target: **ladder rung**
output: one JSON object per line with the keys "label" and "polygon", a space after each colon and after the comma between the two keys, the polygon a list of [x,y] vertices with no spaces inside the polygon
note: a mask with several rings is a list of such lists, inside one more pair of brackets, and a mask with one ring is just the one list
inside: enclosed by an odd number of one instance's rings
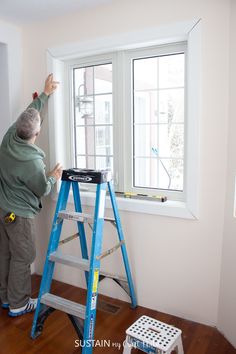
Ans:
{"label": "ladder rung", "polygon": [[[51,253],[49,257],[50,260],[59,263],[78,268],[84,271],[89,271],[90,267],[90,265],[89,260],[84,259],[80,259],[77,257],[70,255],[64,254],[58,251]],[[109,273],[104,271],[100,271],[100,275],[111,279],[116,279],[125,282],[127,282],[127,278],[125,277],[114,274]]]}
{"label": "ladder rung", "polygon": [[[86,222],[90,223],[94,221],[93,218],[93,216],[91,214],[81,213],[73,211],[69,211],[63,210],[58,213],[58,217],[63,218],[61,219],[73,220],[82,222]],[[111,217],[104,217],[104,221],[115,223],[115,219]]]}
{"label": "ladder rung", "polygon": [[85,318],[86,307],[85,306],[66,299],[57,296],[49,293],[45,293],[41,298],[41,303],[53,308],[67,313],[73,315],[82,319],[86,319]]}
{"label": "ladder rung", "polygon": [[89,260],[85,259],[83,259],[70,255],[64,254],[61,252],[57,251],[52,253],[51,253],[49,257],[50,261],[58,262],[59,263],[78,268],[85,271],[89,271]]}
{"label": "ladder rung", "polygon": [[89,214],[81,213],[73,211],[72,211],[63,210],[58,213],[58,217],[64,219],[68,220],[72,220],[82,222],[92,222],[93,220],[93,216]]}

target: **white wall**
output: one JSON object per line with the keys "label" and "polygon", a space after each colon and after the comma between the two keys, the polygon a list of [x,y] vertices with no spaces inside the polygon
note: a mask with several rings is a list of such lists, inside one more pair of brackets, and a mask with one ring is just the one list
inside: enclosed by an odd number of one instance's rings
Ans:
{"label": "white wall", "polygon": [[[226,178],[227,133],[228,115],[228,59],[229,43],[228,39],[229,23],[229,1],[215,0],[138,0],[115,0],[112,4],[99,7],[96,11],[88,10],[53,21],[31,25],[24,27],[25,105],[30,100],[31,92],[42,86],[46,70],[46,49],[57,45],[100,37],[164,24],[202,18],[203,48],[203,90],[202,94],[203,106],[200,128],[201,153],[200,190],[200,217],[198,221],[143,215],[127,212],[120,212],[137,291],[138,303],[141,305],[204,323],[215,325],[217,321],[219,285],[220,281],[221,247],[222,243]],[[44,209],[38,219],[38,236],[37,243],[38,255],[36,265],[37,273],[42,270],[55,204],[47,197],[44,202]],[[84,284],[81,277],[76,271],[59,269],[56,274],[56,278],[78,285]],[[106,266],[121,273],[120,266],[120,258],[117,254],[104,261]],[[49,153],[48,126],[46,120],[39,144]],[[112,244],[113,232],[110,225],[104,235],[106,249]],[[77,246],[74,241],[64,249],[70,253],[76,252]],[[74,230],[68,224],[65,233],[71,234]],[[122,296],[116,287],[112,295]]]}
{"label": "white wall", "polygon": [[23,94],[22,90],[23,86],[22,81],[22,45],[21,30],[12,24],[0,21],[0,93],[0,105],[1,109],[0,118],[0,141],[1,141],[4,133],[12,121],[16,119],[22,106],[21,103],[23,98]]}
{"label": "white wall", "polygon": [[[23,70],[22,33],[20,28],[10,23],[0,21],[0,108],[0,144],[5,133],[14,120],[15,121],[22,109],[23,105]],[[34,265],[32,265],[32,272],[34,272]]]}
{"label": "white wall", "polygon": [[1,115],[1,125],[0,136],[0,140],[1,142],[4,133],[7,129],[10,121],[10,112],[9,95],[9,91],[8,70],[8,61],[7,48],[7,44],[3,43],[0,43],[0,75],[1,79],[0,83],[1,87],[0,91],[1,91],[0,99]]}
{"label": "white wall", "polygon": [[228,152],[227,183],[226,200],[225,215],[224,238],[222,256],[222,268],[220,293],[219,312],[218,327],[232,343],[236,348],[236,279],[235,275],[236,271],[236,218],[233,217],[234,199],[235,193],[236,161],[236,141],[235,137],[236,127],[235,111],[236,93],[235,89],[236,75],[235,62],[236,64],[236,44],[235,40],[236,36],[236,2],[233,0],[231,2],[231,17],[230,40],[230,100],[229,104],[230,112],[228,143]]}

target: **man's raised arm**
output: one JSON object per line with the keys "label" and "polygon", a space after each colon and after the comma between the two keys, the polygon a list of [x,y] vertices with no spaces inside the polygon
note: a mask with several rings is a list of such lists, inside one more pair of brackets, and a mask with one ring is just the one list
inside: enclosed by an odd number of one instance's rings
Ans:
{"label": "man's raised arm", "polygon": [[56,89],[59,83],[59,82],[53,80],[53,74],[49,74],[45,81],[44,91],[36,98],[35,98],[27,108],[34,108],[39,112],[41,112],[43,108],[45,103],[47,102],[48,98]]}

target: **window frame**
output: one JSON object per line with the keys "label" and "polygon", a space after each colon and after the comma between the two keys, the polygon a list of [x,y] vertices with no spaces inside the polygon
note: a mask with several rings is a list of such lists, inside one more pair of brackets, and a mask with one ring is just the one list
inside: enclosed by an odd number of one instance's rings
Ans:
{"label": "window frame", "polygon": [[[86,57],[76,58],[65,62],[65,66],[64,68],[67,79],[67,87],[71,88],[69,89],[67,94],[68,102],[66,106],[69,113],[70,137],[71,137],[70,142],[70,161],[73,161],[73,166],[76,166],[75,160],[76,158],[74,152],[76,151],[75,144],[75,129],[74,106],[73,81],[73,70],[76,68],[82,68],[88,66],[93,66],[103,64],[112,63],[112,67],[116,60],[116,53],[105,53],[105,54]],[[117,158],[115,158],[118,144],[117,140],[117,136],[114,132],[115,131],[114,127],[116,119],[114,118],[115,112],[115,101],[113,94],[112,96],[113,103],[112,108],[113,122],[113,145],[113,163],[114,171],[117,171]],[[82,190],[87,191],[95,191],[95,186],[91,185],[81,184]],[[112,93],[114,93],[114,79],[115,81],[113,70],[112,71]]]}
{"label": "window frame", "polygon": [[[188,147],[186,156],[188,168],[186,172],[186,197],[184,202],[167,200],[169,201],[162,203],[143,200],[117,198],[118,207],[122,210],[134,212],[190,219],[194,219],[199,218],[200,159],[200,124],[202,105],[202,63],[203,59],[202,38],[202,19],[193,19],[188,21],[162,25],[137,31],[128,32],[124,34],[119,34],[82,41],[75,43],[70,43],[47,49],[47,73],[53,72],[55,76],[61,83],[59,88],[51,98],[48,105],[49,127],[49,141],[50,167],[55,166],[56,162],[60,161],[65,169],[71,167],[72,163],[68,157],[70,154],[69,148],[71,139],[70,133],[68,130],[68,107],[69,103],[66,94],[70,88],[68,84],[68,78],[66,77],[65,62],[76,57],[88,57],[96,54],[100,55],[104,53],[123,50],[140,48],[146,46],[158,45],[166,43],[173,43],[186,40],[188,43],[188,60],[189,76],[192,80],[188,80],[188,100],[187,113],[190,118],[187,127]],[[86,205],[94,205],[94,193],[88,193],[82,194],[82,203]],[[57,199],[60,183],[58,183],[52,195],[53,200]],[[110,208],[109,201],[106,206]]]}
{"label": "window frame", "polygon": [[[69,85],[70,89],[68,93],[68,99],[69,105],[68,109],[69,113],[69,118],[71,130],[71,136],[73,137],[71,143],[71,147],[70,152],[71,150],[73,157],[72,155],[71,159],[74,163],[73,166],[77,165],[76,164],[76,157],[74,152],[76,152],[75,133],[75,125],[74,100],[73,77],[73,70],[78,68],[82,68],[92,66],[101,65],[105,64],[112,63],[114,59],[114,54],[112,53],[108,53],[108,54],[97,56],[85,58],[77,58],[73,60],[71,60],[65,63],[65,67],[66,75],[68,78]],[[112,89],[112,94],[113,92],[113,87]],[[113,123],[112,121],[112,127],[113,125],[114,121]],[[113,109],[113,113],[114,115],[114,111]],[[113,151],[113,155],[114,157],[114,153]]]}
{"label": "window frame", "polygon": [[[186,90],[186,68],[187,44],[185,40],[184,42],[168,44],[157,46],[147,47],[113,53],[105,53],[104,55],[79,58],[66,62],[65,68],[68,72],[70,90],[69,93],[69,101],[71,106],[67,108],[70,112],[70,118],[71,134],[72,138],[70,150],[73,154],[71,157],[75,167],[76,154],[75,122],[74,109],[73,73],[74,69],[87,67],[112,63],[112,89],[113,111],[113,153],[114,181],[115,189],[119,192],[128,192],[152,195],[166,196],[171,200],[179,200],[183,201],[185,197],[185,190],[181,191],[170,190],[158,188],[139,188],[133,186],[134,175],[133,152],[134,139],[133,122],[133,75],[132,64],[134,59],[172,55],[181,53],[185,53],[185,92]],[[93,186],[87,186],[83,185],[84,190],[94,190]],[[186,168],[185,157],[184,159],[184,173]],[[117,112],[118,106],[122,112]],[[186,123],[186,119],[184,117],[184,127]],[[184,131],[184,141],[186,139]],[[184,181],[186,176],[183,176]]]}
{"label": "window frame", "polygon": [[[155,189],[149,188],[139,188],[132,185],[134,180],[133,155],[133,148],[134,144],[133,137],[133,133],[128,136],[129,132],[134,132],[133,131],[133,96],[132,92],[133,88],[132,65],[132,60],[139,58],[145,58],[149,57],[167,55],[181,53],[185,53],[185,90],[184,127],[187,123],[186,115],[187,99],[186,100],[187,80],[187,44],[186,40],[181,42],[168,44],[153,47],[147,47],[130,50],[124,53],[125,68],[124,72],[125,88],[126,89],[125,96],[125,129],[124,131],[126,144],[125,149],[129,157],[126,161],[125,168],[124,184],[130,192],[153,195],[167,196],[168,199],[175,200],[184,201],[186,196],[185,191],[185,187],[183,184],[183,191],[168,190],[159,188]],[[187,167],[185,158],[186,154],[186,145],[184,142],[184,174],[183,178],[185,183],[186,174],[185,172]],[[184,140],[186,143],[186,128],[184,134]]]}

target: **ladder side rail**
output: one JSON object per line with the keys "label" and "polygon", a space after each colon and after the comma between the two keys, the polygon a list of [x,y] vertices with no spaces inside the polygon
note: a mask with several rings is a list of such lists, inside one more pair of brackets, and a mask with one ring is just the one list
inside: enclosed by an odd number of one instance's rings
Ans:
{"label": "ladder side rail", "polygon": [[136,294],[135,293],[134,286],[130,269],[128,257],[125,243],[122,242],[123,241],[124,241],[124,237],[121,224],[120,217],[118,212],[118,208],[116,200],[115,194],[112,183],[111,182],[107,182],[113,210],[118,235],[120,243],[122,241],[121,250],[125,268],[126,273],[130,292],[130,296],[133,308],[137,306]]}
{"label": "ladder side rail", "polygon": [[56,250],[58,246],[61,231],[63,222],[62,219],[58,224],[58,211],[65,209],[67,203],[70,187],[71,182],[62,181],[57,203],[50,236],[47,253],[45,261],[43,273],[38,297],[38,301],[34,316],[34,318],[31,333],[31,337],[34,338],[38,319],[41,305],[40,302],[42,295],[50,291],[51,284],[55,263],[49,260],[50,254]]}
{"label": "ladder side rail", "polygon": [[[86,238],[85,232],[84,223],[78,221],[77,224],[77,225],[79,232],[80,243],[82,256],[83,259],[87,259],[88,261],[88,252]],[[75,208],[75,211],[78,212],[82,213],[82,207],[80,195],[79,186],[78,182],[72,182],[73,195]],[[87,285],[88,288],[88,282],[89,274],[86,270],[85,272],[85,277]]]}
{"label": "ladder side rail", "polygon": [[99,281],[100,263],[100,259],[95,258],[101,253],[103,233],[104,219],[105,206],[106,188],[106,182],[101,184],[97,184],[96,197],[94,216],[94,223],[92,239],[92,245],[90,259],[90,268],[89,283],[87,292],[86,309],[86,313],[84,327],[84,346],[81,354],[91,354],[93,349],[91,342],[94,337],[94,333],[96,317],[96,310],[98,290]]}

